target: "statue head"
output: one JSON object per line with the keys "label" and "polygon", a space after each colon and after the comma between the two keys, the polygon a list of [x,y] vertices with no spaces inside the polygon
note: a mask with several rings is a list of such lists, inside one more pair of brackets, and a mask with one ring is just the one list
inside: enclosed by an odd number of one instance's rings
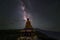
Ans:
{"label": "statue head", "polygon": [[29,21],[29,18],[27,18],[27,21]]}

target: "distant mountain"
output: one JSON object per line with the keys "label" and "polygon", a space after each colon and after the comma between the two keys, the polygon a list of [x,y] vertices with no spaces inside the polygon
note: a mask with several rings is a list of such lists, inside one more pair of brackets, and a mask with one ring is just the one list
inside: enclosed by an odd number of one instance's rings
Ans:
{"label": "distant mountain", "polygon": [[[60,40],[60,32],[56,32],[44,30],[42,30],[38,28],[34,28],[34,30],[36,30],[37,35],[38,33],[39,38],[40,38],[44,39],[45,40],[45,38],[47,39],[48,37],[48,40],[56,40],[54,39]],[[16,40],[16,39],[20,34],[20,30],[23,30],[21,29],[17,29],[13,30],[0,30],[0,40],[9,40],[7,39],[11,40],[14,39],[12,40]],[[39,39],[39,40],[40,40],[40,39]]]}
{"label": "distant mountain", "polygon": [[47,35],[48,37],[58,39],[56,40],[60,40],[60,32],[57,32],[45,30],[40,30],[39,28],[35,28],[35,30],[42,33]]}

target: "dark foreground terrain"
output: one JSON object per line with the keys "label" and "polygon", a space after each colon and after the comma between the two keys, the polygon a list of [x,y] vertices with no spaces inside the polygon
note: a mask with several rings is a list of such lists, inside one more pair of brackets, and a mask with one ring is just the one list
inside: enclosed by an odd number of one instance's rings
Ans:
{"label": "dark foreground terrain", "polygon": [[[0,40],[17,40],[17,38],[19,37],[20,34],[20,32],[19,32],[20,30],[0,30]],[[40,38],[43,40],[58,40],[59,39],[59,35],[58,35],[59,33],[55,33],[55,32],[48,32],[48,31],[43,31],[43,30],[36,29],[37,30],[38,36],[39,39],[38,40],[40,40]],[[40,37],[40,35],[44,35],[47,36],[47,38],[44,38],[44,37]],[[54,36],[57,35],[56,37]],[[57,37],[57,38],[56,37]]]}

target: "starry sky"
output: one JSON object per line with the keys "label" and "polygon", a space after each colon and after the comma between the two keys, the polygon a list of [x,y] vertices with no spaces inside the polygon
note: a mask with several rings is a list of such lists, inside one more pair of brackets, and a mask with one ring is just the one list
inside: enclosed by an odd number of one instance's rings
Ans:
{"label": "starry sky", "polygon": [[[31,18],[32,21],[31,22],[33,27],[35,28],[39,28],[43,30],[55,31],[59,31],[60,33],[60,17],[59,19],[60,15],[59,17],[60,10],[60,6],[58,5],[60,5],[60,1],[58,0],[23,0],[24,4],[25,5],[27,10],[28,10],[28,14],[32,15],[31,16],[30,20]],[[25,21],[23,19],[23,14],[21,8],[21,0],[0,0],[0,30],[13,29],[21,29],[25,27]]]}

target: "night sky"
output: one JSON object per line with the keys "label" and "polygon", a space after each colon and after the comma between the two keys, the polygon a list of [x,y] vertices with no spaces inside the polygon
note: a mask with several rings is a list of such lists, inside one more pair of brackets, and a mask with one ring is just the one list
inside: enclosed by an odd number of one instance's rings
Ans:
{"label": "night sky", "polygon": [[[25,0],[24,3],[28,11],[31,16],[30,20],[31,18],[32,21],[31,22],[33,27],[35,28],[39,28],[43,30],[56,31],[60,31],[60,15],[59,17],[60,9],[60,1],[58,0]],[[25,27],[24,23],[25,25],[25,21],[23,19],[23,14],[21,8],[21,0],[0,0],[0,28],[1,30],[12,29],[21,29]]]}

